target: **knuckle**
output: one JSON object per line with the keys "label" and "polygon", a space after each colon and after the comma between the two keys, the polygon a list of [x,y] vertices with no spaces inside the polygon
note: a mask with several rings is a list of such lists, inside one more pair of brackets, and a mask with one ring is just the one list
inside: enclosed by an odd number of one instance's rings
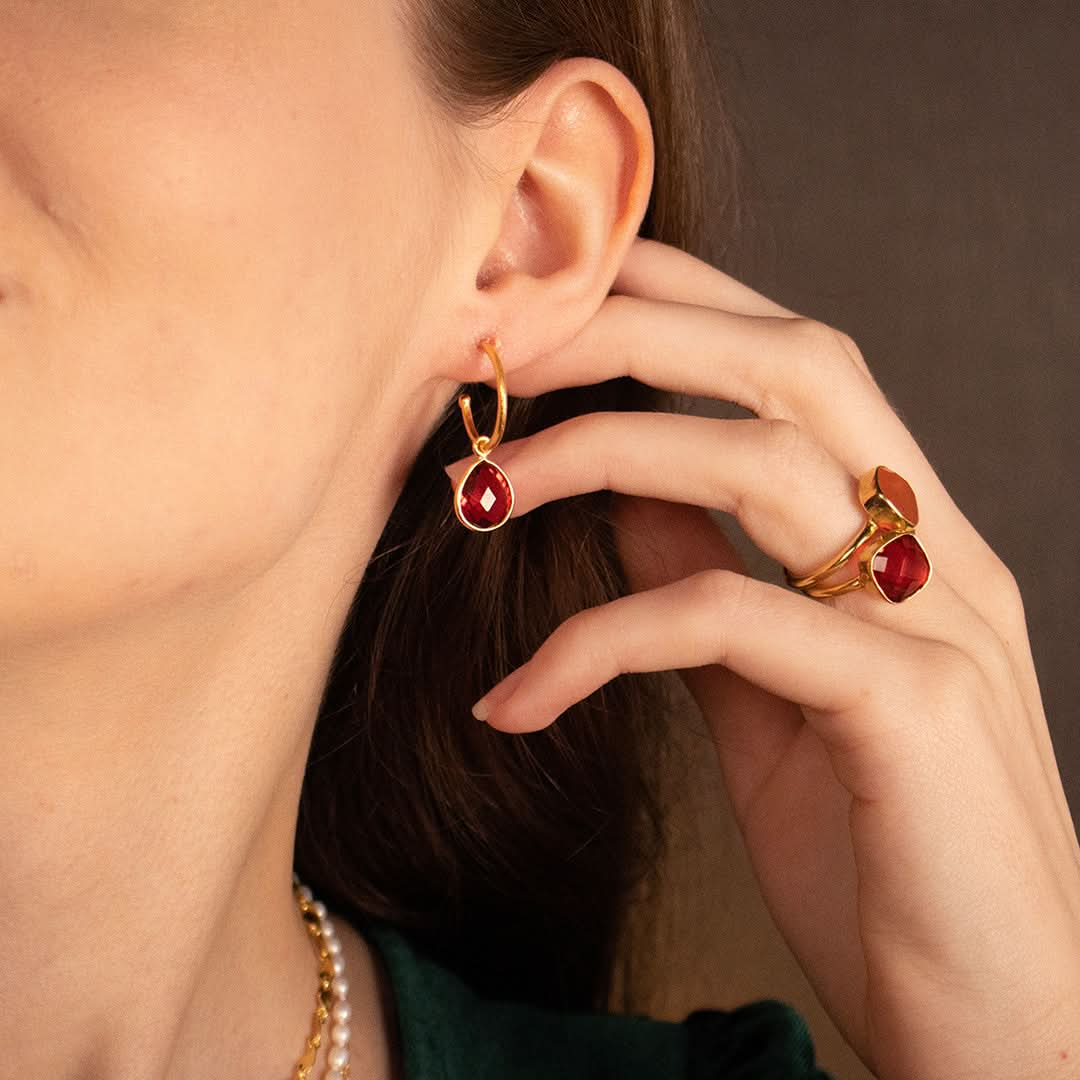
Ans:
{"label": "knuckle", "polygon": [[812,504],[820,494],[818,488],[831,463],[827,452],[801,424],[780,417],[758,420],[757,436],[760,440],[760,459],[754,466],[758,482],[740,484],[734,493],[727,493],[732,502],[731,510],[743,525],[750,528],[786,518],[792,501],[808,500]]}
{"label": "knuckle", "polygon": [[612,648],[612,638],[604,624],[603,613],[608,604],[584,608],[565,619],[548,640],[553,651],[559,651],[558,666],[567,665],[572,660],[575,667],[595,672],[613,672],[616,666]]}
{"label": "knuckle", "polygon": [[552,424],[528,436],[527,445],[533,449],[542,447],[546,453],[561,460],[563,455],[574,451],[575,446],[580,446],[581,440],[588,435],[588,426],[584,422],[590,414],[578,414]]}
{"label": "knuckle", "polygon": [[776,417],[760,421],[760,431],[767,463],[770,468],[779,467],[787,473],[794,471],[796,464],[804,457],[806,437],[801,427],[795,421]]}
{"label": "knuckle", "polygon": [[797,342],[806,353],[835,360],[842,357],[844,350],[837,331],[827,324],[815,319],[801,316],[788,320],[790,333],[794,334]]}
{"label": "knuckle", "polygon": [[930,700],[934,702],[939,719],[944,718],[955,720],[970,716],[973,705],[977,706],[984,701],[988,690],[986,676],[982,667],[971,654],[949,642],[935,642],[928,665],[922,674]]}
{"label": "knuckle", "polygon": [[804,317],[789,320],[791,333],[795,335],[798,352],[802,361],[802,370],[807,378],[821,378],[821,365],[828,364],[837,369],[855,368],[860,374],[869,375],[869,370],[861,351],[852,337],[846,333],[818,320]]}
{"label": "knuckle", "polygon": [[[755,397],[749,403],[752,411],[761,418],[785,418],[794,415],[793,406],[788,399],[790,395],[790,387],[786,384],[774,387],[766,383],[754,388]],[[792,366],[792,375],[791,384],[800,383],[799,369],[797,364]]]}
{"label": "knuckle", "polygon": [[688,586],[694,593],[693,600],[708,610],[721,608],[728,612],[745,604],[750,581],[747,576],[728,569],[716,567],[703,570],[686,579]]}
{"label": "knuckle", "polygon": [[574,650],[579,649],[596,640],[599,635],[599,623],[602,606],[591,606],[579,610],[564,620],[560,627],[563,647]]}
{"label": "knuckle", "polygon": [[841,346],[847,354],[854,366],[862,373],[869,376],[870,372],[860,347],[850,335],[840,330],[834,331]]}
{"label": "knuckle", "polygon": [[1013,572],[1001,558],[994,553],[989,569],[989,582],[992,593],[998,600],[1002,617],[1010,627],[1027,625],[1023,598],[1019,583]]}

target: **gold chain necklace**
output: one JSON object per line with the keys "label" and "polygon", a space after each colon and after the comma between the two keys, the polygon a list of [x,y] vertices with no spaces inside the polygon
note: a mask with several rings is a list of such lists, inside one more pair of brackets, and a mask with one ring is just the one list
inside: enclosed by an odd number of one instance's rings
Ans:
{"label": "gold chain necklace", "polygon": [[295,1080],[309,1080],[322,1042],[322,1029],[329,1017],[334,1021],[330,1029],[331,1045],[328,1056],[328,1067],[322,1080],[350,1080],[349,1050],[351,1009],[347,1000],[348,983],[345,977],[341,942],[323,904],[314,899],[311,892],[293,873],[293,890],[306,928],[313,942],[319,962],[319,985],[316,994],[316,1006],[305,1050],[296,1065]]}

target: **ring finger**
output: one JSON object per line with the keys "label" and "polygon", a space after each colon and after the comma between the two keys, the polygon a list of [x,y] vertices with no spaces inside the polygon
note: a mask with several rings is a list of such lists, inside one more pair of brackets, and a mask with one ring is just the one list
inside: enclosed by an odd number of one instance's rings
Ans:
{"label": "ring finger", "polygon": [[[501,444],[491,459],[509,472],[515,485],[514,517],[549,501],[600,489],[701,506],[733,514],[755,545],[798,575],[811,572],[845,546],[864,527],[867,517],[857,498],[853,477],[818,443],[790,420],[722,420],[679,413],[601,412],[575,416],[529,436]],[[954,592],[954,602],[928,602],[929,597],[895,608],[874,595],[866,598],[868,613],[888,607],[888,625],[944,640],[992,639],[992,632],[965,603],[966,616],[958,619]],[[465,459],[446,468],[455,484],[470,462]],[[943,576],[937,573],[931,591],[940,593],[945,587]]]}

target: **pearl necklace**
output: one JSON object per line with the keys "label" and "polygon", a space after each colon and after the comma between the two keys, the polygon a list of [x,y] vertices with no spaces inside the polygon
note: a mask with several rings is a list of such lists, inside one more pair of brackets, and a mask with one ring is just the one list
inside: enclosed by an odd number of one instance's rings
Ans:
{"label": "pearl necklace", "polygon": [[322,902],[314,900],[310,889],[301,883],[298,875],[293,872],[293,891],[306,927],[313,940],[319,961],[319,988],[316,994],[316,1007],[306,1048],[296,1066],[295,1080],[309,1080],[322,1040],[322,1027],[328,1017],[332,1018],[328,1064],[323,1080],[350,1080],[349,1051],[351,1009],[347,1000],[348,983],[345,977],[345,966],[341,942]]}

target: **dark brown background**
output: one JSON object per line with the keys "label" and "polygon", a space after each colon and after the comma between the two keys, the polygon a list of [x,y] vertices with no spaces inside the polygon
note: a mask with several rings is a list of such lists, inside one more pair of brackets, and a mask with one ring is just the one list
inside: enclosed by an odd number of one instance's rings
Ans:
{"label": "dark brown background", "polygon": [[[860,344],[871,369],[963,510],[1021,582],[1049,723],[1074,818],[1080,820],[1080,731],[1076,703],[1080,688],[1080,499],[1077,494],[1077,350],[1080,345],[1080,72],[1080,15],[1072,4],[818,2],[710,4],[710,31],[722,80],[731,94],[751,166],[748,205],[756,222],[743,237],[739,276],[785,305],[845,330]],[[672,924],[654,924],[677,974],[651,1007],[676,1018],[697,1006],[731,1006],[755,997],[785,996],[806,1013],[823,1061],[839,1077],[869,1077],[842,1044],[764,912],[706,747],[691,745],[699,782],[680,802]],[[716,958],[703,972],[701,955]]]}

